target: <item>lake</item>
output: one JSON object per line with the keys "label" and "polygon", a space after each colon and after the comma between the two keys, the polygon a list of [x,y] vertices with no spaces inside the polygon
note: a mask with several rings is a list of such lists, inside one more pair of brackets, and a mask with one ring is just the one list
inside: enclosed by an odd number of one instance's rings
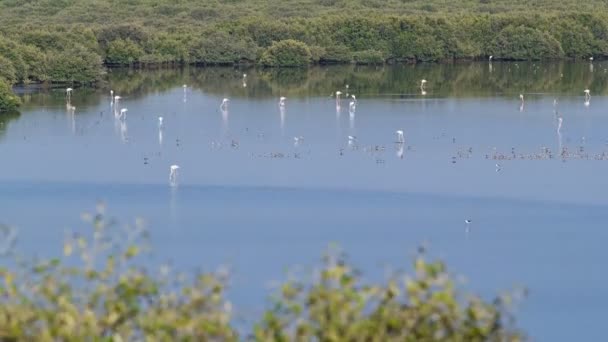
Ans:
{"label": "lake", "polygon": [[[602,270],[607,259],[608,173],[608,62],[582,63],[475,63],[375,67],[337,66],[307,69],[250,69],[218,68],[144,71],[112,69],[98,89],[75,88],[68,108],[64,89],[16,88],[24,102],[20,115],[0,115],[0,222],[19,228],[19,250],[40,255],[58,255],[66,229],[83,229],[80,213],[93,211],[98,200],[106,203],[109,215],[127,224],[137,217],[145,218],[154,246],[153,260],[168,260],[181,269],[213,269],[227,264],[234,272],[229,295],[241,320],[250,321],[265,308],[275,282],[285,279],[288,270],[312,270],[329,244],[341,245],[369,281],[383,281],[388,269],[410,268],[411,257],[418,246],[427,245],[431,255],[445,260],[453,272],[467,277],[466,289],[487,296],[525,285],[530,295],[517,306],[518,323],[535,341],[601,340],[608,297],[607,276]],[[169,168],[178,164],[177,186],[169,186]],[[110,89],[122,97],[117,104],[111,102]],[[404,143],[398,143],[397,130],[403,130]],[[224,97],[230,99],[226,108],[219,108]],[[339,103],[333,95],[337,91],[344,93]],[[351,94],[356,94],[357,103],[350,107]],[[287,98],[283,107],[278,105],[281,95]],[[591,99],[585,97],[584,89],[590,89]],[[118,119],[121,108],[129,110]]]}

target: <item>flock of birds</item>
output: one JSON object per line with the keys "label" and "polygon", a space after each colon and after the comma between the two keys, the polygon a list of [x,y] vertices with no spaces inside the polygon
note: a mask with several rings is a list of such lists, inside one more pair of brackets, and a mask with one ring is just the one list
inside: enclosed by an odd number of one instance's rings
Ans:
{"label": "flock of birds", "polygon": [[[511,154],[499,153],[495,149],[492,155],[486,154],[486,159],[502,160],[519,159],[549,159],[554,157],[549,149],[543,148],[540,154],[517,154],[512,149]],[[115,95],[113,90],[110,90],[111,104],[117,124],[120,125],[121,134],[126,140],[126,123],[128,108],[120,108],[121,96]],[[353,94],[349,94],[349,85],[345,85],[345,93],[339,90],[329,96],[336,98],[336,112],[341,112],[342,98],[344,94],[349,101],[348,106],[348,111],[351,118],[355,115],[357,104],[357,97]],[[563,118],[559,113],[557,109],[557,99],[554,103],[557,125],[557,133],[560,137],[560,156],[564,158],[581,156],[583,152],[582,148],[576,153],[572,153],[561,147],[561,132],[563,125]],[[396,136],[397,156],[403,158],[405,139],[405,133],[401,128],[395,131]],[[177,186],[180,166],[176,164],[172,164],[169,169],[169,184],[173,187]],[[71,103],[73,88],[66,88],[66,108],[69,114],[73,115],[76,109]],[[225,97],[221,102],[219,107],[224,117],[227,116],[230,99]],[[282,119],[287,105],[287,98],[283,96],[279,98],[278,105]],[[159,141],[162,145],[163,129],[163,116],[158,117]],[[428,82],[424,78],[420,82],[420,95],[427,95],[426,87]],[[357,136],[348,135],[348,147],[356,147]],[[591,98],[591,93],[589,89],[584,90],[585,99],[584,106],[589,106]],[[296,135],[293,139],[296,147],[303,143],[305,137]],[[523,94],[519,94],[521,112],[525,106],[525,99]],[[243,74],[242,83],[242,87],[247,87],[247,74]],[[471,151],[469,148],[469,153],[458,153],[459,158],[470,157]],[[186,99],[187,87],[184,83],[184,102]],[[496,168],[497,172],[501,170],[502,166],[497,163]],[[604,154],[599,159],[608,159],[608,155]],[[375,150],[384,150],[383,148],[376,146]],[[493,56],[489,56],[489,60],[492,61]],[[453,157],[454,164],[456,157]],[[342,149],[339,154],[342,155]],[[373,146],[370,150],[374,150]]]}

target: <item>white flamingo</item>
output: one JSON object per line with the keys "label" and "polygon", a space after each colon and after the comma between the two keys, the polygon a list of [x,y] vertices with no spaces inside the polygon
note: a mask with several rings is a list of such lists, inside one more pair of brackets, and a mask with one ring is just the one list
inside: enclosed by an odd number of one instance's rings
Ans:
{"label": "white flamingo", "polygon": [[399,143],[403,143],[405,142],[404,138],[404,134],[403,130],[398,130],[396,131],[397,137],[397,142]]}
{"label": "white flamingo", "polygon": [[353,147],[355,144],[357,139],[356,136],[353,136],[349,135],[348,138],[348,145],[349,147]]}
{"label": "white flamingo", "polygon": [[279,102],[279,106],[281,107],[285,107],[286,101],[287,98],[285,97],[280,97]]}
{"label": "white flamingo", "polygon": [[229,102],[229,99],[228,98],[224,98],[220,106],[220,109],[224,110],[223,111],[227,110]]}
{"label": "white flamingo", "polygon": [[170,166],[170,170],[169,181],[170,185],[173,187],[177,186],[178,178],[178,171],[180,168],[180,166],[175,164]]}
{"label": "white flamingo", "polygon": [[118,118],[124,121],[125,119],[126,121],[126,115],[128,111],[128,109],[124,108],[120,110],[120,114]]}

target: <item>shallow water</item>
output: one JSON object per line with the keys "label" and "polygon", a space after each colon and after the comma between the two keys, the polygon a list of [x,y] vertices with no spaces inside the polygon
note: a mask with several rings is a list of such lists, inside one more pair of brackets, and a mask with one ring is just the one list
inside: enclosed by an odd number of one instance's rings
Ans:
{"label": "shallow water", "polygon": [[[57,253],[66,228],[81,228],[80,212],[92,210],[97,200],[106,201],[109,213],[124,222],[140,216],[147,220],[155,246],[155,259],[168,260],[185,269],[201,266],[208,270],[227,263],[235,272],[230,295],[245,320],[261,310],[271,282],[284,279],[286,268],[297,266],[310,269],[328,244],[336,241],[371,280],[383,279],[387,267],[409,267],[409,258],[420,243],[428,243],[432,255],[443,257],[455,273],[467,275],[468,288],[487,296],[520,284],[527,287],[530,295],[518,308],[519,323],[535,340],[601,339],[603,310],[608,303],[602,260],[606,259],[607,182],[603,179],[608,169],[608,119],[603,109],[608,103],[608,77],[603,63],[587,64],[475,63],[372,68],[336,67],[301,70],[239,70],[228,68],[144,71],[112,70],[102,90],[75,89],[71,101],[76,111],[67,110],[64,92],[59,89],[39,90],[20,89],[25,103],[20,116],[0,117],[0,221],[19,227],[21,248],[41,254]],[[330,94],[337,90],[357,94],[355,113],[349,113],[349,100],[342,99],[339,110]],[[180,164],[179,187],[169,187],[169,165]],[[123,97],[118,106],[111,106],[109,88]],[[114,109],[128,108],[125,121],[115,118]],[[398,128],[405,132],[405,144],[396,144]],[[231,99],[226,113],[218,107],[224,97]],[[288,97],[284,112],[277,106],[280,95]],[[421,95],[419,81],[427,79],[426,95]],[[589,88],[593,97],[586,105],[583,90]],[[163,116],[163,128],[159,131],[158,116]],[[473,220],[467,233],[464,219]],[[558,133],[558,117],[564,119]],[[296,145],[293,137],[304,137]],[[348,135],[357,137],[350,145]],[[248,73],[245,88],[242,75]]]}

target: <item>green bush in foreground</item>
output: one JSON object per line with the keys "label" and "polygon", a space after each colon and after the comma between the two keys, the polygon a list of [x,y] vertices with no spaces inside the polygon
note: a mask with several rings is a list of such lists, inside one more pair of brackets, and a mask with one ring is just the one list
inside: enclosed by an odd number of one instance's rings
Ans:
{"label": "green bush in foreground", "polygon": [[263,66],[280,67],[296,67],[309,65],[312,60],[312,55],[308,46],[304,43],[296,40],[289,39],[273,43],[262,55],[260,62]]}
{"label": "green bush in foreground", "polygon": [[11,111],[16,110],[20,104],[20,100],[17,96],[13,94],[12,90],[8,82],[4,80],[0,76],[0,112]]}
{"label": "green bush in foreground", "polygon": [[[134,259],[146,248],[146,235],[139,221],[124,230],[105,218],[103,207],[99,207],[96,216],[84,215],[93,227],[84,233],[68,236],[63,249],[64,258],[41,261],[27,261],[14,255],[14,270],[0,268],[0,341],[234,341],[242,339],[231,324],[231,305],[224,297],[227,280],[226,272],[202,274],[194,276],[175,274],[164,266],[156,273],[138,266]],[[524,337],[513,325],[505,296],[488,303],[477,297],[460,298],[443,262],[426,262],[421,252],[415,260],[415,274],[411,277],[397,276],[386,284],[365,286],[361,284],[360,277],[339,253],[328,253],[316,279],[312,283],[288,282],[282,286],[274,306],[261,317],[252,334],[245,337],[259,341],[519,341]],[[15,238],[12,230],[5,227],[0,232],[6,239],[3,245],[11,245]]]}

